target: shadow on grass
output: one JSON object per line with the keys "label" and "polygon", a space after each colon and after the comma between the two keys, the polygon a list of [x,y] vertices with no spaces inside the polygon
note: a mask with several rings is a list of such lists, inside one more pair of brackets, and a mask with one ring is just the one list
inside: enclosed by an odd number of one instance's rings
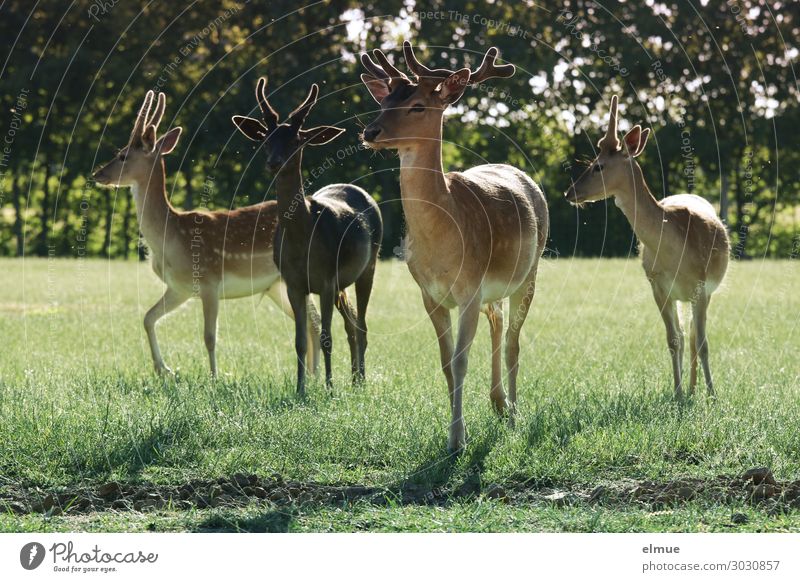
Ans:
{"label": "shadow on grass", "polygon": [[403,480],[399,484],[399,490],[404,493],[404,499],[398,500],[405,503],[438,504],[446,503],[452,496],[467,497],[479,494],[482,488],[481,476],[485,468],[485,461],[500,438],[505,427],[502,421],[495,418],[486,418],[483,423],[474,429],[476,436],[469,438],[466,451],[460,455],[448,454],[444,445],[429,452],[424,461]]}
{"label": "shadow on grass", "polygon": [[199,523],[192,531],[211,533],[288,533],[294,515],[290,512],[278,511],[270,511],[260,515],[249,517],[241,517],[227,516],[222,513],[211,516]]}
{"label": "shadow on grass", "polygon": [[618,392],[610,398],[606,395],[594,395],[577,400],[571,399],[566,401],[552,400],[536,409],[527,425],[526,441],[529,448],[541,447],[546,441],[551,440],[559,447],[566,447],[576,435],[585,430],[607,428],[626,424],[630,422],[641,423],[663,423],[665,419],[671,415],[676,415],[680,418],[694,410],[696,398],[686,398],[677,402],[671,390],[648,395],[638,392]]}

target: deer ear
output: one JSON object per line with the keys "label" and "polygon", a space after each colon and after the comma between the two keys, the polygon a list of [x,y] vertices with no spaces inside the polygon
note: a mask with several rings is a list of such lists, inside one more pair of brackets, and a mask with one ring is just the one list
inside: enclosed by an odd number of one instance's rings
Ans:
{"label": "deer ear", "polygon": [[373,98],[380,104],[391,92],[388,82],[384,80],[376,78],[370,75],[365,74],[361,74],[361,79],[368,89]]}
{"label": "deer ear", "polygon": [[159,139],[155,146],[156,151],[162,155],[166,155],[170,153],[175,149],[182,131],[182,127],[175,127],[170,130]]}
{"label": "deer ear", "polygon": [[306,130],[302,130],[299,132],[302,139],[309,145],[321,145],[331,141],[347,130],[332,126],[320,126]]}
{"label": "deer ear", "polygon": [[459,100],[463,94],[469,82],[471,72],[469,68],[464,68],[455,72],[441,83],[438,93],[441,100],[447,104],[453,104]]}
{"label": "deer ear", "polygon": [[268,129],[258,120],[253,118],[236,115],[232,117],[232,121],[243,135],[254,141],[262,141],[268,136]]}
{"label": "deer ear", "polygon": [[649,133],[649,128],[643,132],[640,125],[636,125],[623,137],[623,142],[626,150],[629,157],[636,157],[641,154],[647,141],[647,137]]}

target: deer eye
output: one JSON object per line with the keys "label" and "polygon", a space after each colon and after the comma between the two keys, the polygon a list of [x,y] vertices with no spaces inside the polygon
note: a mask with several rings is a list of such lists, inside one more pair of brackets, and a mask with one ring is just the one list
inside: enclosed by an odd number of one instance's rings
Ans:
{"label": "deer eye", "polygon": [[425,106],[421,103],[415,103],[410,109],[410,113],[417,113],[424,112],[425,108]]}
{"label": "deer eye", "polygon": [[599,164],[596,164],[593,168],[592,172],[598,172],[602,171],[603,166]]}
{"label": "deer eye", "polygon": [[127,154],[123,152],[120,152],[117,156],[118,160],[122,162],[125,162],[126,160]]}

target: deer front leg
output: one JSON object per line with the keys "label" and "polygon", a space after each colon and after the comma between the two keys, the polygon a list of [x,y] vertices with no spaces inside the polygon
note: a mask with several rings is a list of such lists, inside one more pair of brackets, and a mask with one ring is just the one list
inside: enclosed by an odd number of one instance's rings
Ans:
{"label": "deer front leg", "polygon": [[503,316],[503,312],[502,301],[489,304],[485,307],[485,312],[489,323],[492,347],[492,375],[490,397],[494,410],[501,416],[505,413],[508,405],[503,387],[502,378],[502,352]]}
{"label": "deer front leg", "polygon": [[331,334],[332,315],[334,307],[335,293],[333,290],[324,290],[320,295],[321,327],[321,345],[324,358],[325,368],[325,376],[326,386],[332,390],[332,364],[331,360],[332,350],[332,332]]}
{"label": "deer front leg", "polygon": [[217,377],[217,368],[215,350],[216,346],[217,324],[219,305],[219,298],[218,289],[215,285],[205,289],[201,293],[201,298],[203,307],[204,321],[204,341],[208,354],[211,372],[212,377]]}
{"label": "deer front leg", "polygon": [[715,394],[710,368],[709,357],[709,349],[706,331],[707,312],[710,299],[709,295],[703,291],[693,305],[693,324],[696,331],[695,348],[701,362],[706,383],[708,395],[713,397]]}
{"label": "deer front leg", "polygon": [[668,348],[671,356],[673,372],[675,392],[676,398],[682,398],[683,393],[682,384],[682,364],[684,344],[683,333],[680,324],[676,302],[670,299],[664,291],[655,283],[653,283],[653,294],[665,325]]}
{"label": "deer front leg", "polygon": [[341,290],[337,296],[336,301],[336,306],[342,316],[350,350],[351,360],[351,375],[353,384],[357,383],[359,379],[360,362],[359,349],[356,333],[356,314],[345,290]]}
{"label": "deer front leg", "polygon": [[470,302],[460,307],[459,314],[459,327],[452,367],[453,367],[454,386],[452,408],[452,415],[448,443],[448,450],[452,453],[458,453],[464,451],[466,444],[466,430],[463,415],[463,387],[468,367],[469,352],[476,333],[480,312],[480,297],[474,297]]}
{"label": "deer front leg", "polygon": [[439,346],[441,363],[442,370],[447,381],[450,406],[452,407],[453,403],[453,397],[454,383],[452,370],[453,350],[454,352],[450,311],[435,301],[423,291],[422,294],[423,303],[435,329]]}
{"label": "deer front leg", "polygon": [[144,318],[144,326],[148,339],[151,352],[152,358],[156,372],[160,374],[172,374],[170,368],[165,365],[160,352],[155,327],[158,320],[184,303],[189,297],[168,288],[160,299],[149,309]]}
{"label": "deer front leg", "polygon": [[288,293],[289,301],[294,315],[295,329],[295,346],[297,362],[297,379],[296,388],[298,396],[302,398],[305,396],[305,385],[306,367],[305,363],[307,347],[307,316],[306,312],[308,303],[308,297],[303,291],[294,291],[289,288]]}
{"label": "deer front leg", "polygon": [[[307,346],[309,346],[306,357],[307,367],[313,375],[317,376],[320,356],[320,335],[321,331],[320,324],[319,315],[310,296],[307,299]],[[281,279],[267,290],[267,294],[274,302],[279,307],[291,318],[294,319],[294,312],[291,305],[285,283]]]}

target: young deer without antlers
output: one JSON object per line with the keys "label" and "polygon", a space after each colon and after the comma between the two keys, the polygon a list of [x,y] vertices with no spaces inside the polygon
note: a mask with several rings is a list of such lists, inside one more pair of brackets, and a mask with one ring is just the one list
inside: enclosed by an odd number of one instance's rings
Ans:
{"label": "young deer without antlers", "polygon": [[[501,414],[508,410],[511,419],[516,409],[519,353],[519,335],[534,296],[537,268],[548,234],[549,221],[546,201],[539,187],[519,169],[503,164],[480,165],[463,172],[444,172],[442,166],[442,121],[445,108],[459,100],[466,88],[494,77],[510,77],[515,71],[513,65],[495,65],[498,49],[490,47],[477,71],[430,69],[418,62],[408,41],[403,46],[406,63],[416,77],[415,83],[392,65],[380,50],[372,51],[378,65],[365,53],[360,59],[370,74],[361,77],[382,110],[378,117],[364,129],[363,140],[374,149],[389,148],[399,150],[401,197],[408,229],[409,270],[422,291],[423,302],[438,336],[442,368],[448,384],[452,416],[448,440],[449,451],[458,452],[465,447],[465,426],[462,409],[462,395],[469,355],[481,311],[489,318],[492,344],[492,383],[490,395],[495,410]],[[501,362],[504,297],[510,297],[510,322],[506,335],[506,361],[509,396],[507,401],[503,388]],[[450,309],[459,307],[458,338],[453,346]]]}
{"label": "young deer without antlers", "polygon": [[653,295],[666,327],[667,341],[672,360],[676,397],[682,397],[682,368],[684,341],[676,302],[691,302],[693,310],[691,337],[690,392],[695,392],[698,354],[702,365],[708,393],[714,394],[709,362],[709,350],[706,332],[707,311],[711,295],[723,279],[727,268],[730,247],[726,229],[710,203],[698,196],[687,194],[673,195],[658,201],[651,194],[636,159],[644,150],[650,130],[636,125],[625,135],[621,144],[617,136],[617,117],[618,97],[613,95],[611,104],[610,119],[606,134],[598,143],[599,155],[564,195],[573,204],[592,202],[614,196],[616,204],[626,216],[640,242],[643,267],[652,287]]}
{"label": "young deer without antlers", "polygon": [[[267,293],[288,315],[293,316],[278,269],[273,260],[273,238],[277,222],[277,203],[272,201],[228,211],[179,211],[172,206],[166,196],[164,156],[173,152],[183,128],[175,127],[157,139],[158,126],[164,114],[166,99],[164,93],[159,93],[154,113],[150,115],[155,93],[149,90],[140,109],[129,142],[114,159],[95,172],[94,179],[98,184],[113,187],[131,187],[140,228],[151,251],[153,270],[167,286],[164,296],[145,314],[144,323],[156,371],[160,373],[171,373],[161,356],[155,329],[158,320],[194,296],[199,296],[202,301],[204,314],[204,337],[213,376],[217,371],[215,351],[219,300]],[[317,369],[319,346],[316,334],[310,334],[314,348],[309,354],[309,367]],[[306,315],[305,308],[300,315],[304,318],[308,317],[313,329],[317,324],[313,306]]]}
{"label": "young deer without antlers", "polygon": [[[354,381],[364,378],[367,341],[366,313],[382,236],[382,218],[376,202],[362,189],[349,184],[335,184],[324,187],[308,198],[304,194],[302,172],[302,152],[305,145],[322,145],[336,138],[346,130],[330,126],[301,129],[318,96],[318,86],[314,84],[303,104],[290,114],[287,123],[279,123],[278,115],[266,98],[266,78],[258,80],[256,94],[265,124],[250,117],[234,116],[232,121],[247,138],[264,143],[269,171],[277,172],[278,228],[275,234],[274,258],[286,283],[291,304],[296,313],[304,313],[309,293],[318,294],[320,298],[322,341],[327,385],[331,387],[332,315],[334,304],[343,317],[351,354],[351,370]],[[298,364],[297,391],[303,396],[305,388],[306,323],[300,316],[296,321],[295,343]],[[356,289],[357,311],[353,309],[345,289],[353,283]]]}

